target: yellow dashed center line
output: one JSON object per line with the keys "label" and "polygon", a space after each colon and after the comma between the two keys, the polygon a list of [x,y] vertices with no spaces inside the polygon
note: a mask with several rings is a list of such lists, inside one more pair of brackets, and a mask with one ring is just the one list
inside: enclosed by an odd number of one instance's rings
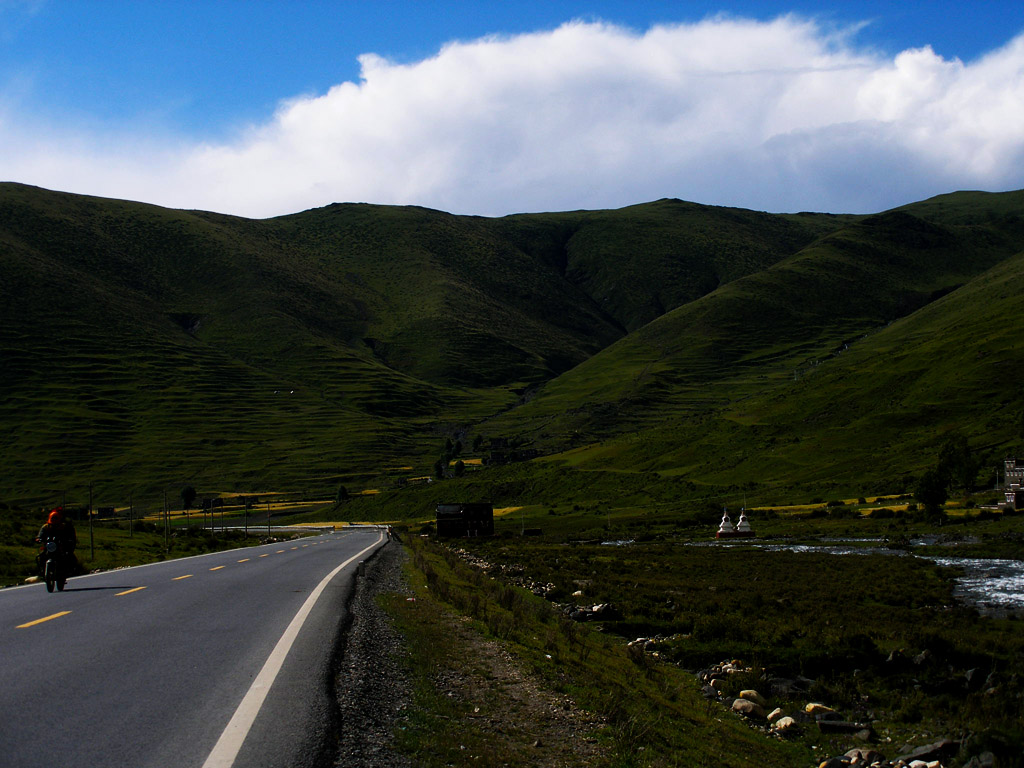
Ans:
{"label": "yellow dashed center line", "polygon": [[64,611],[46,617],[17,626],[17,628],[27,628],[70,614],[72,611]]}
{"label": "yellow dashed center line", "polygon": [[260,559],[261,558],[269,556],[269,553],[259,555]]}
{"label": "yellow dashed center line", "polygon": [[186,575],[181,576],[177,577],[175,577],[171,580],[181,580],[189,578],[193,576],[192,574],[188,574]]}
{"label": "yellow dashed center line", "polygon": [[238,563],[242,563],[247,562],[251,559],[249,558],[245,558],[237,561]]}
{"label": "yellow dashed center line", "polygon": [[296,547],[292,547],[291,550],[296,550],[300,547],[297,546]]}
{"label": "yellow dashed center line", "polygon": [[286,551],[284,550],[279,550],[275,553],[283,553]]}
{"label": "yellow dashed center line", "polygon": [[114,596],[120,596],[129,594],[146,589],[148,587],[142,586],[120,592]]}
{"label": "yellow dashed center line", "polygon": [[223,566],[218,566],[208,569],[211,571],[216,571],[227,567],[222,565]]}

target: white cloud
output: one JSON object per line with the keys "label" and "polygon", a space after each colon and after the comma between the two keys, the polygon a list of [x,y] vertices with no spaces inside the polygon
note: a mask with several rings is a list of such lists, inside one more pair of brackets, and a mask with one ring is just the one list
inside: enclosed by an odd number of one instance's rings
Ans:
{"label": "white cloud", "polygon": [[904,51],[892,59],[855,46],[855,30],[829,34],[811,21],[789,16],[765,23],[722,17],[687,25],[655,27],[642,34],[600,23],[569,23],[552,31],[452,43],[428,60],[399,65],[370,54],[361,57],[362,80],[282,104],[274,117],[227,144],[171,146],[130,136],[99,137],[31,124],[13,108],[0,108],[0,176],[48,187],[254,216],[276,215],[337,201],[418,204],[460,213],[503,214],[509,212],[621,206],[666,196],[768,210],[873,211],[959,188],[1003,189],[1024,187],[1024,35],[975,62],[942,59],[929,48]]}

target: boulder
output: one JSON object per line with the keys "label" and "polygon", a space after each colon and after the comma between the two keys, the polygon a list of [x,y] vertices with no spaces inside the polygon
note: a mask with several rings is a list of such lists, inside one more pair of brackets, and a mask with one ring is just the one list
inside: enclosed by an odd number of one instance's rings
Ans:
{"label": "boulder", "polygon": [[896,758],[910,765],[916,760],[926,764],[933,761],[941,761],[955,756],[959,750],[959,743],[948,739],[944,739],[918,748]]}
{"label": "boulder", "polygon": [[783,716],[783,710],[777,707],[771,712],[767,716],[768,722],[774,722],[779,719]]}
{"label": "boulder", "polygon": [[772,730],[778,732],[782,732],[796,727],[796,722],[793,717],[786,716],[778,719],[772,726]]}
{"label": "boulder", "polygon": [[805,713],[809,715],[816,716],[822,714],[835,712],[832,708],[828,707],[824,704],[812,702],[807,704],[804,709]]}
{"label": "boulder", "polygon": [[764,708],[754,702],[745,699],[739,698],[732,703],[732,711],[736,712],[745,716],[753,718],[764,719],[765,715]]}
{"label": "boulder", "polygon": [[762,695],[755,690],[751,689],[746,690],[742,690],[739,695],[740,698],[753,702],[763,708],[763,707],[767,706],[767,701]]}
{"label": "boulder", "polygon": [[968,762],[965,768],[995,768],[996,764],[996,760],[995,755],[991,752],[985,752],[971,758],[970,762]]}
{"label": "boulder", "polygon": [[855,748],[850,750],[846,753],[846,757],[850,757],[852,765],[863,766],[869,766],[875,763],[881,763],[885,761],[884,755],[876,750],[867,748]]}

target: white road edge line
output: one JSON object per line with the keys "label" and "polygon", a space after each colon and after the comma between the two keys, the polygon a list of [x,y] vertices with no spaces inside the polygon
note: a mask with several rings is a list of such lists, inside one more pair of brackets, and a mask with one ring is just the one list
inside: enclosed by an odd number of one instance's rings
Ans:
{"label": "white road edge line", "polygon": [[318,585],[308,597],[281,637],[235,712],[204,764],[202,768],[231,768],[254,722],[277,675],[301,628],[319,597],[328,584],[342,569],[380,544],[384,537],[380,531],[376,541],[332,570]]}

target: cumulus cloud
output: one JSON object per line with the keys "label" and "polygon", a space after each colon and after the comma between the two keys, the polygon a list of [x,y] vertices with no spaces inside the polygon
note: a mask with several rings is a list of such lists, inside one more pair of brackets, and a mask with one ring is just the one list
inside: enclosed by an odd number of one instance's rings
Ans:
{"label": "cumulus cloud", "polygon": [[103,137],[26,123],[15,107],[0,105],[0,176],[60,189],[262,217],[343,201],[425,205],[458,213],[498,215],[512,212],[622,206],[668,196],[701,202],[769,210],[875,211],[957,188],[1004,189],[1024,187],[1024,34],[973,63],[945,59],[926,46],[890,57],[856,46],[856,29],[829,32],[810,20],[788,16],[767,23],[719,16],[694,24],[656,26],[641,33],[602,23],[572,22],[550,31],[451,43],[427,60],[401,65],[370,54],[360,57],[361,79],[282,104],[272,118],[226,143],[178,147],[136,136]]}

